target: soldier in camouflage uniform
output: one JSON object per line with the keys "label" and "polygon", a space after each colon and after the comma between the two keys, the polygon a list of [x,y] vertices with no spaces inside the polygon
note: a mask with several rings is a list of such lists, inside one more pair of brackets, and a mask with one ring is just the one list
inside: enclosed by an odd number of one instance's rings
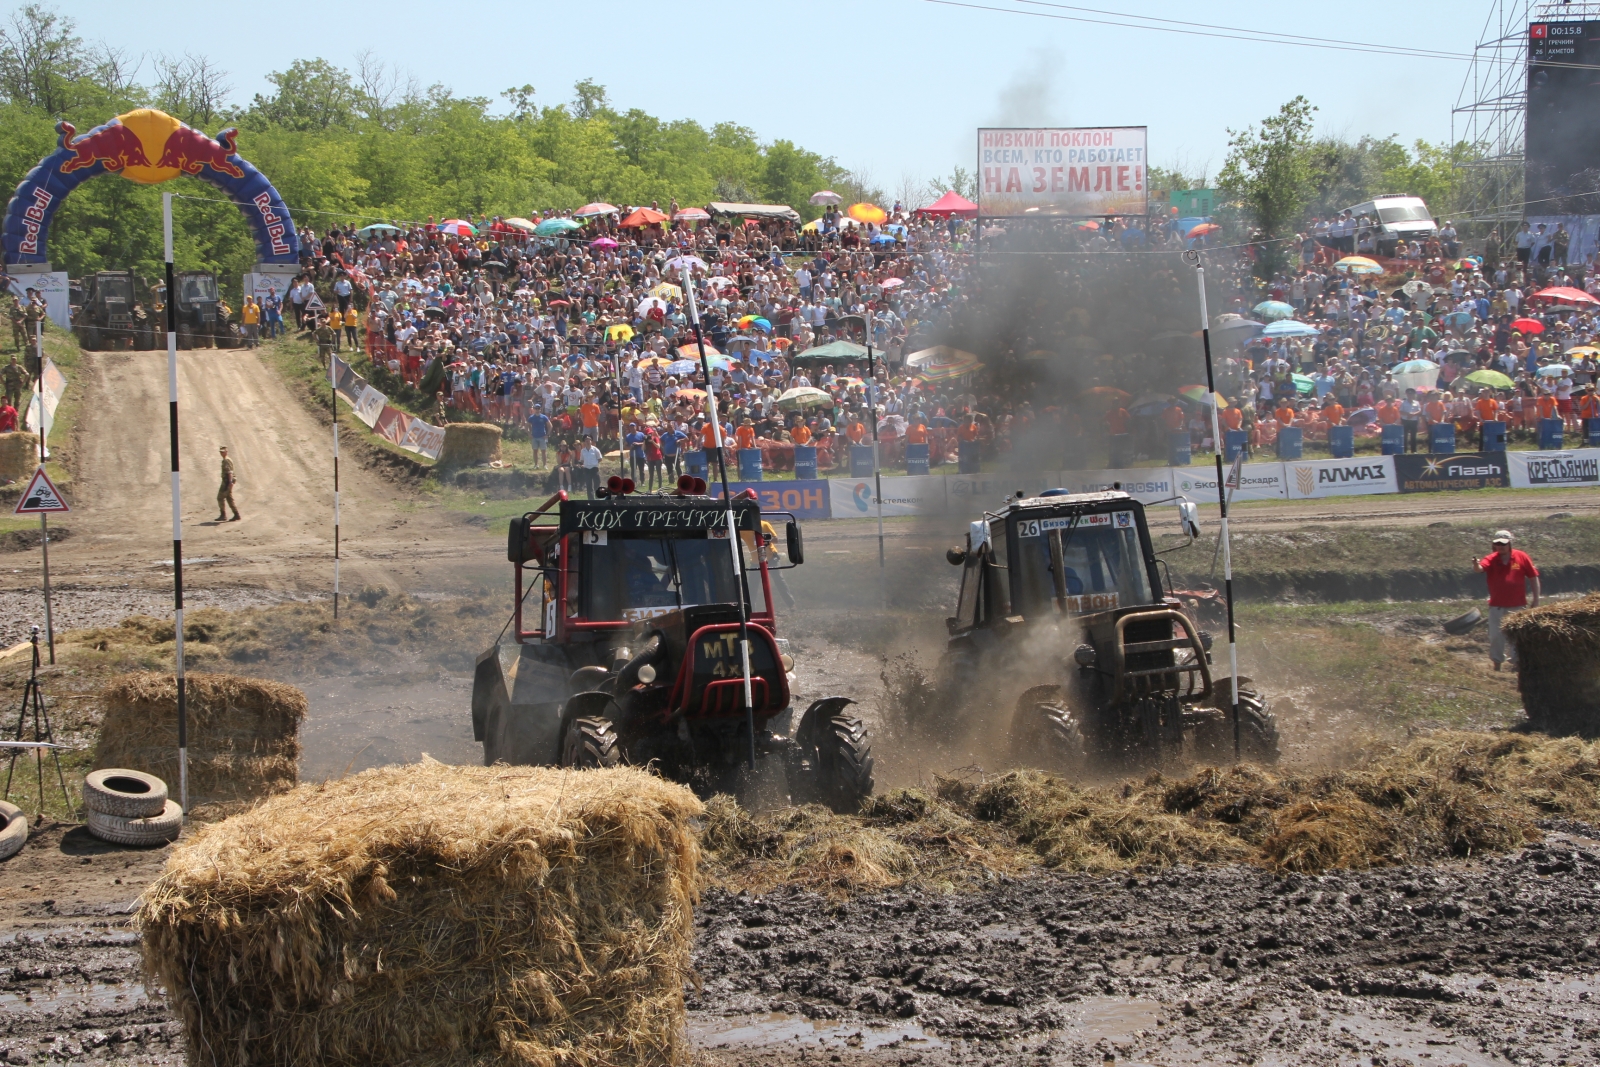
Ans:
{"label": "soldier in camouflage uniform", "polygon": [[319,317],[314,332],[314,338],[317,344],[318,353],[323,369],[327,368],[335,347],[337,335],[328,322],[326,318]]}
{"label": "soldier in camouflage uniform", "polygon": [[23,309],[18,302],[13,301],[6,312],[11,324],[15,349],[19,353],[23,351],[27,343],[26,337],[25,316]]}
{"label": "soldier in camouflage uniform", "polygon": [[[233,489],[236,483],[234,465],[225,446],[219,448],[221,456],[221,484],[217,496],[219,511],[216,521],[239,521],[241,517],[233,498]],[[228,509],[233,510],[232,519],[228,520],[226,514]]]}
{"label": "soldier in camouflage uniform", "polygon": [[25,366],[30,378],[37,379],[42,373],[41,353],[36,350],[42,323],[46,315],[47,309],[35,290],[29,289],[29,303],[24,311],[25,327],[27,339]]}
{"label": "soldier in camouflage uniform", "polygon": [[3,387],[5,397],[17,411],[22,411],[22,397],[28,381],[24,368],[17,363],[16,355],[12,355],[7,365],[0,369],[0,383]]}

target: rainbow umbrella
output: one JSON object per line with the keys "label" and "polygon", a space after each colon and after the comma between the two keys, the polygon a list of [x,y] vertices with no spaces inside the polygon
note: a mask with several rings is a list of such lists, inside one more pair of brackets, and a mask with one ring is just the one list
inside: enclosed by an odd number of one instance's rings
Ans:
{"label": "rainbow umbrella", "polygon": [[1334,268],[1357,274],[1384,274],[1384,268],[1374,260],[1361,256],[1347,256],[1335,262]]}
{"label": "rainbow umbrella", "polygon": [[435,229],[439,232],[459,236],[475,236],[477,231],[474,226],[464,220],[456,219],[450,219],[439,223]]}

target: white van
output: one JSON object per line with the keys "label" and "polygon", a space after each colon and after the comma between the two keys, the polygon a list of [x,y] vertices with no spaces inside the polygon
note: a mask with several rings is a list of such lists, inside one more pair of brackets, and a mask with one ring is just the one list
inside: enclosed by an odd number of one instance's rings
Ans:
{"label": "white van", "polygon": [[1386,257],[1393,255],[1398,240],[1426,239],[1439,233],[1428,207],[1421,198],[1402,195],[1383,195],[1348,209],[1357,221],[1364,215],[1376,225],[1375,234],[1378,254]]}

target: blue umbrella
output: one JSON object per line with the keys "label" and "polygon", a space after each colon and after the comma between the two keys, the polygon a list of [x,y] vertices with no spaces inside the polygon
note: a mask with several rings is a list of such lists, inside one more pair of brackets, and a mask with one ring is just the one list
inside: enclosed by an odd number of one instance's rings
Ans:
{"label": "blue umbrella", "polygon": [[358,235],[364,237],[369,237],[375,234],[383,234],[396,233],[400,232],[400,227],[394,225],[382,223],[375,223],[362,228],[357,231]]}
{"label": "blue umbrella", "polygon": [[1286,302],[1269,300],[1256,305],[1253,310],[1262,317],[1270,321],[1290,318],[1295,314],[1295,308]]}
{"label": "blue umbrella", "polygon": [[890,234],[880,233],[871,238],[871,243],[876,245],[891,244],[895,243],[896,238]]}
{"label": "blue umbrella", "polygon": [[1316,336],[1320,332],[1316,327],[1306,323],[1290,319],[1284,319],[1270,323],[1262,332],[1262,336],[1269,337],[1297,337]]}

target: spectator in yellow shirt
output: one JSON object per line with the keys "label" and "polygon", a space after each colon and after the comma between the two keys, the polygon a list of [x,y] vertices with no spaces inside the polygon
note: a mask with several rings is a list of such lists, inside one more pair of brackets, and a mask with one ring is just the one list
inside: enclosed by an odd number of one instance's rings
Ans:
{"label": "spectator in yellow shirt", "polygon": [[327,324],[332,332],[332,351],[337,355],[340,351],[340,332],[343,325],[343,318],[337,307],[332,307],[327,314]]}
{"label": "spectator in yellow shirt", "polygon": [[246,348],[252,349],[256,347],[259,336],[260,308],[252,295],[245,295],[241,314],[241,322]]}

